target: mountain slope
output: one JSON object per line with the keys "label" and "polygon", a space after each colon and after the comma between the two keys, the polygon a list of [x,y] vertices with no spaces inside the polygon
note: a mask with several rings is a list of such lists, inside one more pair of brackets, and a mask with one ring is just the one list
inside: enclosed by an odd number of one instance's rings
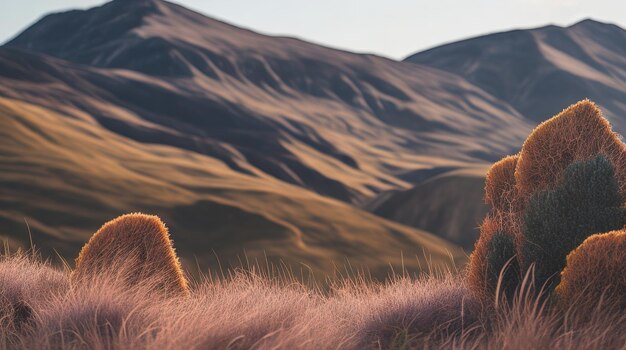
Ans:
{"label": "mountain slope", "polygon": [[[398,267],[404,264],[415,271],[430,258],[439,267],[463,261],[464,255],[457,248],[427,233],[384,220],[345,204],[281,182],[236,173],[219,160],[169,146],[142,144],[104,129],[90,116],[68,104],[58,104],[55,111],[17,100],[0,98],[0,199],[0,234],[14,248],[28,246],[27,224],[32,233],[35,244],[49,257],[55,250],[69,259],[75,256],[82,245],[103,222],[125,212],[141,211],[158,214],[167,222],[175,239],[176,246],[185,263],[191,269],[197,263],[214,271],[236,265],[243,259],[283,263],[297,271],[303,268],[319,276],[332,273],[335,266],[342,266],[347,258],[354,267],[370,269],[375,276],[383,277],[389,265]],[[421,258],[401,261],[402,253]]]}
{"label": "mountain slope", "polygon": [[421,182],[409,189],[384,192],[379,195],[364,205],[365,209],[379,216],[414,227],[425,230],[434,230],[441,238],[460,246],[468,252],[472,251],[475,242],[479,234],[478,228],[490,207],[484,203],[484,184],[487,167],[460,169],[445,169],[439,174],[433,176]]}
{"label": "mountain slope", "polygon": [[[70,258],[102,222],[122,213],[139,210],[161,215],[175,233],[177,248],[188,264],[196,259],[213,267],[219,266],[214,251],[225,266],[236,264],[244,251],[253,259],[284,261],[291,267],[309,266],[316,274],[330,273],[348,257],[352,265],[370,269],[374,274],[383,275],[389,265],[401,266],[401,256],[425,255],[439,267],[466,257],[459,248],[426,232],[375,216],[355,206],[386,191],[410,189],[423,175],[440,168],[459,169],[483,165],[516,149],[532,126],[513,107],[458,76],[434,68],[334,50],[290,38],[268,37],[210,19],[174,4],[157,0],[117,0],[93,9],[48,15],[0,49],[0,107],[3,137],[0,146],[0,213],[2,234],[17,245],[28,242],[23,232],[26,217],[38,244]],[[425,262],[412,259],[403,265],[416,270]]]}
{"label": "mountain slope", "polygon": [[[258,170],[272,177],[347,201],[358,201],[382,190],[409,186],[397,175],[418,168],[427,168],[444,161],[456,166],[494,159],[517,147],[530,127],[511,107],[458,77],[425,67],[415,67],[373,56],[353,54],[329,49],[290,38],[267,37],[210,19],[171,3],[153,0],[130,1],[117,0],[97,8],[47,16],[8,43],[7,47],[25,49],[96,67],[123,68],[146,74],[141,76],[126,74],[132,81],[93,82],[112,97],[115,104],[122,105],[153,125],[150,135],[138,130],[135,124],[118,118],[99,119],[105,127],[143,141],[172,143],[171,136],[163,133],[190,135],[201,143],[228,144]],[[194,145],[185,145],[191,151],[215,153]],[[234,169],[240,170],[235,162],[229,161]]]}
{"label": "mountain slope", "polygon": [[461,75],[495,96],[508,102],[531,121],[540,122],[557,113],[564,107],[584,98],[590,98],[600,105],[606,115],[620,132],[626,131],[626,74],[626,31],[620,27],[591,20],[585,20],[569,27],[548,26],[529,30],[518,30],[482,36],[441,46],[409,56],[406,61],[429,66]]}

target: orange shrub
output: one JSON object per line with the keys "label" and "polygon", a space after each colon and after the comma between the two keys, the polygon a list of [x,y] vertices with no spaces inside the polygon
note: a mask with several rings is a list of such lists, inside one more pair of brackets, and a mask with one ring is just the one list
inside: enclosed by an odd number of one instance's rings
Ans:
{"label": "orange shrub", "polygon": [[469,259],[467,271],[467,283],[471,290],[482,300],[489,299],[489,294],[486,287],[486,257],[489,246],[489,243],[493,235],[499,230],[500,226],[493,216],[486,216],[480,227],[480,235],[470,256]]}
{"label": "orange shrub", "polygon": [[626,310],[626,229],[593,235],[589,237],[577,248],[567,256],[567,264],[561,275],[561,282],[556,288],[556,293],[561,303],[566,307],[573,306],[578,310],[589,312],[602,300],[603,304],[616,310]]}
{"label": "orange shrub", "polygon": [[612,130],[608,121],[603,117],[601,112],[594,103],[588,100],[583,100],[569,107],[554,117],[540,124],[531,134],[524,143],[517,163],[515,175],[519,194],[526,202],[535,192],[554,187],[561,179],[564,169],[574,161],[585,160],[598,155],[603,155],[612,163],[619,184],[621,197],[626,197],[626,146]]}
{"label": "orange shrub", "polygon": [[116,274],[121,274],[120,278],[132,285],[144,281],[149,281],[158,289],[168,294],[186,294],[188,289],[187,282],[171,242],[168,231],[163,222],[156,216],[135,213],[121,216],[104,224],[91,238],[87,244],[83,247],[76,261],[76,267],[72,275],[72,282],[76,283],[84,280],[89,281],[100,276],[112,276]]}
{"label": "orange shrub", "polygon": [[[626,200],[626,147],[593,102],[583,100],[569,107],[557,115],[539,125],[526,140],[519,154],[506,157],[495,163],[487,173],[485,185],[485,200],[493,209],[481,228],[481,235],[471,256],[468,271],[468,284],[484,300],[493,301],[494,280],[501,275],[496,266],[501,266],[503,261],[511,256],[516,256],[517,268],[524,272],[531,266],[535,265],[534,284],[552,289],[559,281],[553,276],[562,270],[568,253],[590,235],[621,228],[626,218],[624,208],[619,205]],[[504,274],[505,282],[515,282],[516,275]]]}
{"label": "orange shrub", "polygon": [[485,184],[485,200],[487,203],[492,205],[495,210],[504,211],[509,211],[511,208],[515,199],[516,192],[515,185],[515,170],[519,156],[517,154],[512,156],[508,156],[493,164],[487,173]]}
{"label": "orange shrub", "polygon": [[508,156],[493,164],[486,175],[485,188],[485,202],[492,205],[492,215],[498,217],[499,224],[510,234],[516,238],[516,245],[520,246],[521,228],[521,204],[518,198],[515,180],[515,171],[519,155]]}
{"label": "orange shrub", "polygon": [[502,222],[498,217],[491,215],[485,218],[480,228],[480,236],[470,257],[467,272],[467,279],[468,285],[478,299],[482,300],[487,305],[494,302],[500,276],[501,278],[500,287],[507,297],[511,297],[518,283],[519,273],[519,265],[516,256],[516,243],[514,237],[507,232],[503,226]]}

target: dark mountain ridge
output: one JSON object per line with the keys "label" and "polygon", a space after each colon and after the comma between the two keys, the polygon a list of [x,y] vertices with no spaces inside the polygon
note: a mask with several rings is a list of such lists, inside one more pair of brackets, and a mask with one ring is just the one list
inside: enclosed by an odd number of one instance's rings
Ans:
{"label": "dark mountain ridge", "polygon": [[568,27],[561,27],[553,25],[527,30],[516,30],[477,37],[436,47],[407,57],[406,61],[426,65],[461,75],[490,93],[508,102],[530,121],[539,122],[559,112],[566,106],[585,98],[590,98],[600,105],[606,115],[622,133],[626,130],[626,108],[623,103],[626,98],[626,31],[618,26],[587,19]]}

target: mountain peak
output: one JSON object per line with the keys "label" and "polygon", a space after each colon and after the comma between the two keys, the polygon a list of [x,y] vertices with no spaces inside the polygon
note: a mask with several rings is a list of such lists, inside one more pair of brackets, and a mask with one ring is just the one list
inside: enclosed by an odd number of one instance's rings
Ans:
{"label": "mountain peak", "polygon": [[586,18],[577,22],[570,26],[570,28],[583,26],[587,27],[594,26],[605,26],[610,24],[606,23],[592,19],[593,18]]}
{"label": "mountain peak", "polygon": [[[308,44],[294,44],[292,40],[271,38],[215,20],[176,4],[160,0],[114,0],[101,6],[89,9],[50,14],[37,22],[6,44],[6,46],[48,55],[75,63],[97,67],[128,69],[155,76],[188,77],[198,72],[216,78],[215,70],[224,70],[231,74],[236,70],[231,60],[239,57],[242,50],[253,56],[252,52],[268,52],[273,50],[279,56],[293,52],[289,47],[298,46],[298,51]],[[263,70],[255,60],[247,70]]]}
{"label": "mountain peak", "polygon": [[135,11],[141,12],[145,15],[150,14],[163,14],[164,10],[171,4],[163,0],[113,0],[101,6],[103,8],[107,6],[110,6],[112,10]]}
{"label": "mountain peak", "polygon": [[103,5],[85,10],[75,10],[49,14],[8,42],[5,46],[20,48],[45,54],[83,64],[99,66],[110,66],[111,54],[130,45],[140,37],[136,32],[146,25],[148,18],[159,16],[165,16],[168,11],[169,4],[160,0],[114,0]]}

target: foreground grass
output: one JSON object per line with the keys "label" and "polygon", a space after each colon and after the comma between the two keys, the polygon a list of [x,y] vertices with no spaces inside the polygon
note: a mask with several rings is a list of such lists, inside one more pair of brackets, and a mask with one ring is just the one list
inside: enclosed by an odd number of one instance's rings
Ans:
{"label": "foreground grass", "polygon": [[417,279],[400,276],[385,284],[354,280],[338,283],[328,290],[307,287],[288,277],[273,278],[253,271],[238,271],[223,279],[208,279],[193,283],[189,296],[171,296],[155,293],[149,280],[130,286],[123,284],[124,266],[113,267],[110,275],[95,276],[90,282],[70,286],[68,273],[30,256],[14,255],[0,258],[0,344],[2,348],[87,349],[249,349],[299,348],[310,349],[387,349],[429,348],[462,349],[600,349],[621,348],[626,342],[624,317],[608,315],[599,308],[596,314],[579,317],[573,312],[560,313],[523,293],[510,303],[501,303],[493,309],[485,310],[469,293],[460,277],[447,274]]}

